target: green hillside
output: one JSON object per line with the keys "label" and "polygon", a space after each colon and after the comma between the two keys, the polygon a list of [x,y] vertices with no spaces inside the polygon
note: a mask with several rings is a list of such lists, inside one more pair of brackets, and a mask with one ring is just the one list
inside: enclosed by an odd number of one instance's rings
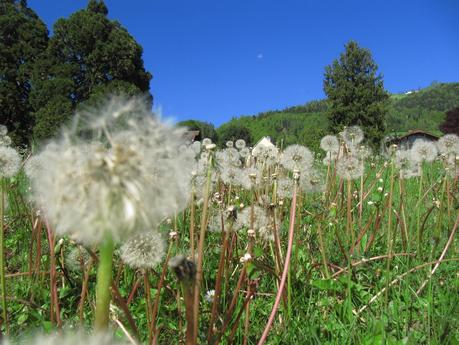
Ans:
{"label": "green hillside", "polygon": [[[217,129],[217,134],[224,132],[227,127],[233,125],[243,125],[250,130],[253,142],[257,141],[262,137],[268,135],[279,145],[286,145],[294,143],[304,144],[313,149],[317,149],[320,138],[327,132],[328,123],[326,114],[327,108],[327,100],[320,100],[278,111],[270,111],[251,116],[243,116],[234,118]],[[446,111],[459,106],[459,83],[435,83],[430,86],[407,95],[403,94],[395,94],[391,95],[387,120],[387,134],[405,132],[411,129],[420,129],[434,133],[440,134],[438,127],[443,120]]]}

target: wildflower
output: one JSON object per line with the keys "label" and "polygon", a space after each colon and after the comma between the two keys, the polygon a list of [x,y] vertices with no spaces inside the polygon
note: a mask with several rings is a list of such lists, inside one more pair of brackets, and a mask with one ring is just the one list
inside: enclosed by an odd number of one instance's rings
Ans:
{"label": "wildflower", "polygon": [[206,302],[211,303],[212,303],[215,296],[215,290],[208,290],[205,295],[204,298]]}
{"label": "wildflower", "polygon": [[378,192],[382,192],[383,191],[383,187],[379,186],[377,189]]}
{"label": "wildflower", "polygon": [[420,175],[420,168],[418,163],[413,160],[413,156],[412,151],[402,150],[396,151],[395,162],[396,167],[400,169],[400,178],[404,179],[408,179],[412,177]]}
{"label": "wildflower", "polygon": [[328,153],[329,152],[338,152],[339,150],[339,141],[337,137],[332,135],[326,135],[321,139],[320,146],[322,149]]}
{"label": "wildflower", "polygon": [[342,137],[349,146],[353,146],[358,144],[361,143],[364,138],[364,136],[363,132],[359,126],[350,126],[345,129],[342,133]]}
{"label": "wildflower", "polygon": [[270,166],[274,165],[277,161],[279,153],[277,148],[275,146],[271,145],[266,146],[260,145],[255,147],[252,151],[252,155],[257,158],[257,163],[264,164],[268,166]]}
{"label": "wildflower", "polygon": [[15,175],[19,171],[21,160],[20,156],[16,150],[10,147],[6,146],[0,146],[0,178],[4,177],[5,178],[9,178]]}
{"label": "wildflower", "polygon": [[240,259],[240,262],[243,263],[250,261],[252,258],[252,257],[250,253],[245,253],[244,256],[243,255]]}
{"label": "wildflower", "polygon": [[291,145],[286,148],[282,153],[280,162],[286,169],[290,170],[299,169],[303,170],[309,167],[313,162],[314,158],[311,152],[306,146],[296,145]]}
{"label": "wildflower", "polygon": [[439,151],[444,154],[448,155],[452,154],[453,155],[459,155],[459,137],[455,134],[446,134],[437,141],[437,146]]}
{"label": "wildflower", "polygon": [[238,139],[235,143],[236,148],[240,150],[241,150],[246,147],[246,142],[242,139]]}
{"label": "wildflower", "polygon": [[414,142],[414,143],[411,150],[412,152],[412,157],[414,161],[419,162],[425,161],[428,162],[432,162],[437,156],[437,147],[431,142],[419,139]]}
{"label": "wildflower", "polygon": [[347,156],[349,157],[344,157],[338,160],[337,167],[337,172],[340,177],[347,180],[351,180],[356,179],[361,177],[364,171],[363,164],[356,158],[352,156]]}
{"label": "wildflower", "polygon": [[154,230],[149,232],[141,233],[131,238],[124,244],[120,247],[120,255],[122,260],[129,266],[135,268],[152,268],[162,261],[162,259],[165,253],[165,244],[160,233]]}
{"label": "wildflower", "polygon": [[229,148],[233,148],[234,146],[234,145],[233,141],[227,141],[226,143],[226,147]]}
{"label": "wildflower", "polygon": [[[40,154],[43,168],[32,174],[31,179],[35,199],[41,203],[59,235],[71,234],[81,241],[90,244],[99,243],[108,233],[116,241],[121,241],[147,229],[155,228],[163,219],[186,206],[189,193],[193,157],[189,151],[181,151],[180,146],[183,142],[183,130],[171,127],[154,118],[145,104],[136,98],[128,101],[120,99],[113,99],[100,110],[90,110],[76,115],[77,122],[74,128],[65,131],[60,139],[46,146]],[[82,126],[85,138],[90,137],[92,141],[83,140],[78,134]]]}

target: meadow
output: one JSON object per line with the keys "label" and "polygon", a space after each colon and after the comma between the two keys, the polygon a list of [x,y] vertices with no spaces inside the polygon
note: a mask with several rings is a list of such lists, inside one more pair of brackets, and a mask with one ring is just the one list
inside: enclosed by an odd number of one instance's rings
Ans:
{"label": "meadow", "polygon": [[[97,334],[108,332],[124,344],[459,344],[459,247],[458,239],[459,208],[458,176],[459,137],[446,135],[436,143],[417,141],[409,151],[390,146],[385,153],[371,152],[359,127],[349,127],[337,136],[328,135],[322,139],[320,153],[299,145],[277,147],[270,145],[248,148],[243,140],[230,141],[221,149],[209,140],[183,144],[183,131],[154,119],[140,101],[112,101],[103,108],[81,113],[79,124],[64,130],[62,135],[35,152],[0,157],[1,187],[1,261],[2,333],[12,343],[31,337],[33,344],[66,344],[61,337],[41,341],[42,334],[79,332],[71,343],[112,344],[111,338],[84,338],[94,329]],[[11,150],[6,131],[2,131],[2,154]]]}

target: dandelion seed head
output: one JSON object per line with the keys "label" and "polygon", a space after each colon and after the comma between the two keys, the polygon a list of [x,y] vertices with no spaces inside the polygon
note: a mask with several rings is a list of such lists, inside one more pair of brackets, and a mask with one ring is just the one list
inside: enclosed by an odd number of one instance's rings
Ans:
{"label": "dandelion seed head", "polygon": [[414,143],[411,149],[412,153],[412,158],[417,162],[423,162],[421,161],[431,162],[437,157],[438,153],[436,145],[434,143],[420,139],[417,139]]}
{"label": "dandelion seed head", "polygon": [[212,140],[209,138],[204,138],[202,141],[202,146],[204,146],[204,147],[208,145],[212,144]]}
{"label": "dandelion seed head", "polygon": [[342,137],[346,144],[351,145],[351,146],[356,145],[362,142],[364,138],[364,134],[362,130],[359,126],[350,126],[345,129],[342,133]]}
{"label": "dandelion seed head", "polygon": [[437,146],[439,151],[444,154],[448,155],[452,154],[455,155],[459,155],[459,136],[455,134],[447,134],[443,136],[437,141]]}
{"label": "dandelion seed head", "polygon": [[340,147],[339,141],[337,137],[333,135],[327,135],[323,137],[320,142],[320,146],[324,151],[329,152],[338,152],[339,150],[339,145]]}
{"label": "dandelion seed head", "polygon": [[242,147],[244,148],[240,149],[239,153],[242,158],[246,158],[250,156],[250,149],[246,147]]}
{"label": "dandelion seed head", "polygon": [[282,199],[291,198],[292,198],[294,185],[294,181],[291,179],[287,177],[283,177],[283,178],[278,179],[277,185],[277,189],[276,189],[278,197]]}
{"label": "dandelion seed head", "polygon": [[315,169],[309,169],[301,174],[300,179],[300,184],[303,190],[308,193],[312,193],[323,192],[325,188],[325,179],[323,174],[319,170]]}
{"label": "dandelion seed head", "polygon": [[296,169],[301,170],[309,167],[313,163],[314,157],[310,150],[304,146],[294,144],[289,146],[283,151],[281,156],[280,163],[287,169],[292,171]]}
{"label": "dandelion seed head", "polygon": [[16,150],[11,147],[7,146],[0,146],[0,178],[4,177],[5,178],[9,178],[14,176],[19,171],[21,162],[21,158],[19,154]]}
{"label": "dandelion seed head", "polygon": [[241,150],[246,147],[246,143],[245,140],[241,139],[237,139],[239,140],[236,140],[235,145],[237,149]]}
{"label": "dandelion seed head", "polygon": [[351,180],[356,179],[361,177],[364,171],[363,163],[353,156],[346,156],[348,157],[343,157],[338,160],[337,165],[337,172],[340,177],[347,180]]}
{"label": "dandelion seed head", "polygon": [[250,228],[258,231],[261,227],[265,227],[269,225],[269,218],[265,209],[255,204],[254,208],[253,223],[253,227],[251,224],[251,220],[252,214],[251,207],[245,207],[242,211],[238,213],[237,218],[235,225],[235,229]]}
{"label": "dandelion seed head", "polygon": [[[87,110],[80,118],[84,119],[83,124],[89,124],[84,131],[84,137],[79,135],[80,126],[65,131],[60,139],[46,146],[39,155],[45,168],[33,174],[31,179],[34,197],[42,206],[59,235],[72,235],[83,243],[92,244],[98,243],[109,233],[117,241],[121,241],[147,229],[155,228],[164,218],[184,208],[187,204],[194,158],[189,150],[183,151],[179,149],[183,143],[183,129],[173,128],[153,117],[146,105],[138,100],[113,99],[100,109]],[[90,120],[91,116],[96,119],[94,124]]]}
{"label": "dandelion seed head", "polygon": [[226,143],[226,147],[229,148],[233,148],[234,146],[234,142],[232,141],[227,141]]}
{"label": "dandelion seed head", "polygon": [[201,142],[197,141],[194,141],[191,145],[192,150],[193,150],[196,155],[200,154],[201,152],[202,147]]}
{"label": "dandelion seed head", "polygon": [[216,153],[216,157],[217,163],[221,165],[226,166],[230,165],[235,167],[239,167],[242,165],[240,157],[240,155],[237,149],[233,148],[226,148],[228,149],[221,150]]}
{"label": "dandelion seed head", "polygon": [[88,265],[90,258],[89,252],[80,246],[74,246],[65,257],[65,264],[66,268],[70,270],[70,271],[77,272],[81,271],[82,267],[84,268]]}
{"label": "dandelion seed head", "polygon": [[124,263],[133,268],[141,268],[145,269],[154,267],[162,261],[165,253],[165,242],[161,235],[158,231],[154,230],[138,234],[131,238],[124,244],[120,247],[120,256]]}

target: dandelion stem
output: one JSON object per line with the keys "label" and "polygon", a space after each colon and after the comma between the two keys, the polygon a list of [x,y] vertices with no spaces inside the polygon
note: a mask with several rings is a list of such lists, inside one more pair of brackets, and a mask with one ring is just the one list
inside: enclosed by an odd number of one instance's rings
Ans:
{"label": "dandelion stem", "polygon": [[0,280],[2,311],[2,315],[3,323],[5,326],[5,330],[8,335],[8,329],[7,310],[6,297],[5,271],[4,241],[4,212],[5,206],[4,208],[5,192],[5,182],[3,178],[0,178]]}
{"label": "dandelion stem", "polygon": [[112,278],[113,255],[114,249],[114,242],[110,235],[107,235],[105,239],[100,246],[100,256],[97,274],[96,297],[96,302],[95,321],[94,325],[96,330],[103,330],[108,327],[109,317],[109,309],[111,297],[110,289]]}

